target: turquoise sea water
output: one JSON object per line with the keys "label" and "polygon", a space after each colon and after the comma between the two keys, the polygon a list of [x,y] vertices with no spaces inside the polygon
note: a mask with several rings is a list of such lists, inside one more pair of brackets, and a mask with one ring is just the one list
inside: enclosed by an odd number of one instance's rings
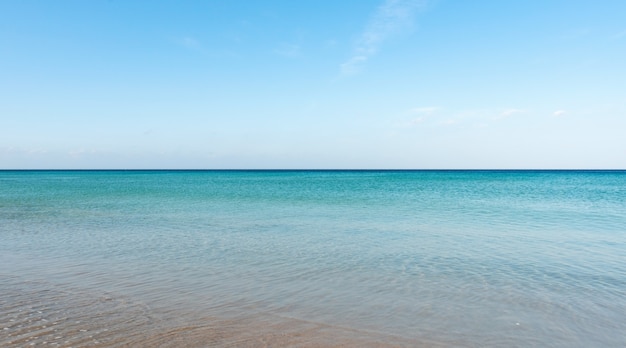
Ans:
{"label": "turquoise sea water", "polygon": [[[69,343],[89,344],[88,332],[97,332],[101,341],[114,336],[92,326],[81,332],[78,316],[84,321],[103,321],[122,342],[125,328],[141,330],[142,321],[164,329],[201,323],[206,318],[236,320],[254,317],[260,328],[287,319],[366,333],[384,343],[391,336],[409,344],[421,342],[446,346],[526,346],[555,347],[626,346],[626,171],[1,171],[0,180],[0,345],[43,344],[45,322],[69,321],[57,329]],[[93,314],[87,315],[75,309],[82,306]]]}

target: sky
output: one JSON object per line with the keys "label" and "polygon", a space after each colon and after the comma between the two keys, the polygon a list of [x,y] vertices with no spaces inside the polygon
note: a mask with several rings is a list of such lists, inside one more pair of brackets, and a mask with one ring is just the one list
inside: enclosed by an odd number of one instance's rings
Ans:
{"label": "sky", "polygon": [[625,169],[626,161],[626,0],[469,1],[457,0],[371,0],[337,1],[311,0],[204,0],[200,1],[122,0],[10,0],[0,1],[0,169]]}

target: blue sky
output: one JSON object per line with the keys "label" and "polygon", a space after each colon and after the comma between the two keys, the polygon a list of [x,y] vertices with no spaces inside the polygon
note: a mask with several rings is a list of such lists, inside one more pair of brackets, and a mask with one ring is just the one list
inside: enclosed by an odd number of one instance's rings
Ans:
{"label": "blue sky", "polygon": [[0,169],[21,168],[580,168],[626,168],[626,1],[548,0],[544,1],[376,0],[342,1],[121,1],[53,1],[0,1]]}

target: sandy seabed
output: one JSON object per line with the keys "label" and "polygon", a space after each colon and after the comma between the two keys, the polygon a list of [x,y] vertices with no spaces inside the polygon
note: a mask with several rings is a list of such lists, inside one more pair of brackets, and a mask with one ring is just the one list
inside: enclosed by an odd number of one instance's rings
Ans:
{"label": "sandy seabed", "polygon": [[241,314],[229,318],[214,316],[198,316],[175,310],[155,309],[124,297],[106,293],[95,294],[89,291],[61,288],[42,282],[24,281],[10,277],[1,277],[0,288],[0,347],[27,347],[36,346],[59,347],[434,347],[442,345],[433,342],[417,341],[381,333],[334,326],[268,314],[254,313],[249,315]]}

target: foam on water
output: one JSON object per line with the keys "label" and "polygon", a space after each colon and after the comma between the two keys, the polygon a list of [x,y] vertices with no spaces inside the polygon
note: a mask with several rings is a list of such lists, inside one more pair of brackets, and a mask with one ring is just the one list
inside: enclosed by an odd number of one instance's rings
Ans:
{"label": "foam on water", "polygon": [[[14,335],[1,337],[0,344],[24,345],[27,338],[45,336],[46,342],[54,339],[23,317],[15,319],[15,307],[28,312],[28,302],[53,308],[66,317],[112,330],[97,337],[107,345],[162,341],[180,343],[183,336],[200,345],[203,339],[218,345],[275,345],[279,344],[326,345],[338,342],[354,346],[381,345],[546,346],[624,346],[626,342],[626,172],[336,171],[69,172],[0,172],[0,276],[3,282],[0,325],[13,318],[24,324]],[[75,333],[77,342],[92,344],[70,324],[58,324],[56,330]]]}

